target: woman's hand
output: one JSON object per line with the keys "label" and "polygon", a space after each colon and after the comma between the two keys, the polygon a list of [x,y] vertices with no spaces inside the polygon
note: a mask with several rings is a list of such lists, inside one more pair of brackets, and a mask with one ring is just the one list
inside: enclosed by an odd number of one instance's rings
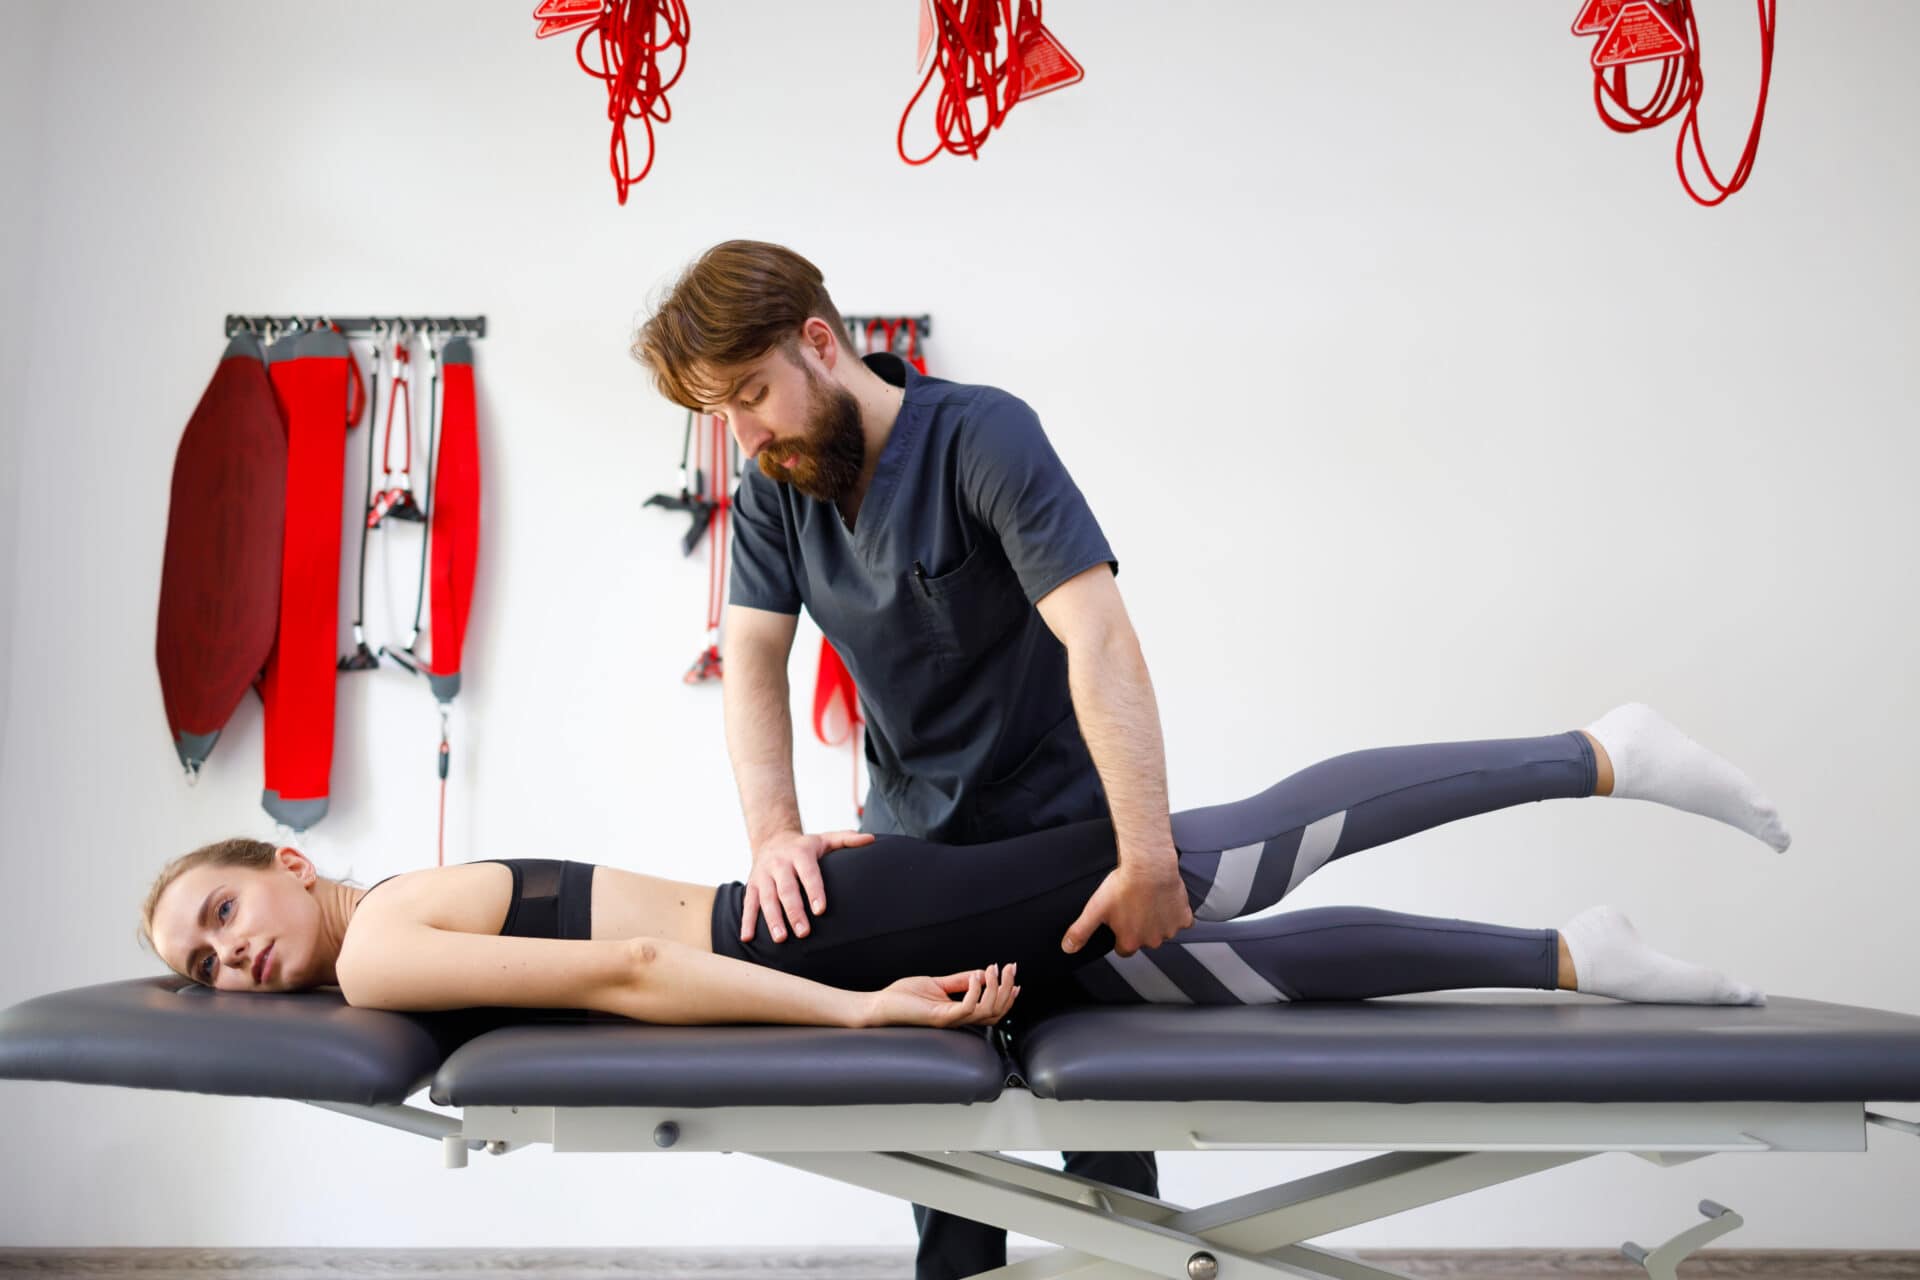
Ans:
{"label": "woman's hand", "polygon": [[871,995],[867,1025],[908,1025],[942,1027],[993,1024],[1006,1014],[1020,990],[1014,981],[1018,965],[990,966],[985,970],[974,970],[936,978],[923,976],[902,979]]}

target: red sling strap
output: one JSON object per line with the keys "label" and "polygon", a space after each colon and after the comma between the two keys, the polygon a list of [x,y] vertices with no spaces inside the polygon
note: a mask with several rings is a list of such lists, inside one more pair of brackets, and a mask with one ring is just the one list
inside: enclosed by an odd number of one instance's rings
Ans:
{"label": "red sling strap", "polygon": [[472,344],[466,336],[455,336],[447,342],[441,353],[444,392],[431,493],[430,527],[430,621],[431,657],[425,669],[435,696],[443,703],[457,696],[476,565],[479,534],[480,479]]}
{"label": "red sling strap", "polygon": [[155,652],[165,710],[175,749],[190,780],[196,777],[225,724],[268,658],[277,628],[287,471],[287,440],[258,338],[245,332],[233,337],[182,434],[175,458],[159,600]]}
{"label": "red sling strap", "polygon": [[855,681],[832,644],[822,636],[814,696],[812,722],[816,737],[825,745],[834,746],[844,743],[850,745],[852,777],[852,796],[857,815],[863,816],[864,804],[859,785],[859,767],[861,735],[864,723]]}
{"label": "red sling strap", "polygon": [[351,377],[348,342],[339,332],[311,328],[291,335],[271,347],[269,373],[285,424],[287,448],[285,519],[277,638],[267,664],[261,691],[265,710],[265,776],[261,805],[275,820],[297,831],[306,829],[326,814],[333,743],[338,601],[345,447]]}
{"label": "red sling strap", "polygon": [[[860,786],[860,763],[864,721],[860,711],[858,687],[842,658],[823,634],[816,677],[812,723],[816,738],[825,745],[836,746],[844,743],[850,746],[852,796],[857,815],[864,817],[864,799]],[[919,374],[926,375],[926,363],[918,347],[919,325],[913,317],[898,319],[877,317],[867,320],[861,338],[867,354],[881,349],[892,353],[902,324],[907,332],[905,359]]]}

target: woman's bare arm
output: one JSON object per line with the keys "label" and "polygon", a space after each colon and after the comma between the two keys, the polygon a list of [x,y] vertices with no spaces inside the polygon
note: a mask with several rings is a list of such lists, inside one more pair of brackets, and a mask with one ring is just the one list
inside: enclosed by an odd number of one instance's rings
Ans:
{"label": "woman's bare arm", "polygon": [[941,1026],[996,1021],[1013,1001],[1013,974],[977,971],[935,979],[909,979],[878,992],[848,991],[662,939],[580,941],[464,933],[396,920],[356,932],[341,956],[336,972],[344,996],[356,1006],[406,1011],[428,1011],[485,1006],[590,1009],[663,1024],[774,1023],[855,1027],[895,1023]]}

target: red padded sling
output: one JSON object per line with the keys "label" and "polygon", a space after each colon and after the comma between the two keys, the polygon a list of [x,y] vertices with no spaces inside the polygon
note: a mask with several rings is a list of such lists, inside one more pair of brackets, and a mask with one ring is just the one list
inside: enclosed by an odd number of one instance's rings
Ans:
{"label": "red padded sling", "polygon": [[476,566],[479,531],[480,478],[472,344],[467,337],[457,335],[448,341],[441,354],[444,391],[434,475],[431,486],[429,576],[431,657],[425,668],[435,696],[444,703],[459,693],[461,664]]}
{"label": "red padded sling", "polygon": [[282,554],[279,630],[261,688],[265,712],[265,776],[261,805],[277,822],[303,831],[326,814],[333,743],[343,485],[350,374],[348,341],[332,330],[303,330],[273,345],[268,369],[285,423],[287,446],[285,533]]}
{"label": "red padded sling", "polygon": [[158,610],[155,652],[165,710],[175,749],[190,779],[195,776],[238,703],[266,663],[277,630],[286,492],[287,441],[258,339],[249,333],[232,337],[181,438],[175,457]]}

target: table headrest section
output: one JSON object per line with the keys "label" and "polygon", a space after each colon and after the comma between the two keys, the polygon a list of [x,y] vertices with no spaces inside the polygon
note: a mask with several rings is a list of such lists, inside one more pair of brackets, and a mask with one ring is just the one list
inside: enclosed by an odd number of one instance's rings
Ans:
{"label": "table headrest section", "polygon": [[804,1026],[662,1026],[586,1019],[579,1022],[504,1027],[473,1039],[450,1056],[433,1080],[430,1098],[440,1105],[617,1106],[716,1106],[962,1103],[989,1101],[999,1095],[1009,1072],[984,1034],[974,1030],[891,1027],[855,1030]]}
{"label": "table headrest section", "polygon": [[1064,1100],[1466,1102],[1920,1101],[1920,1017],[1799,999],[1775,998],[1765,1007],[1632,1004],[1570,994],[1476,992],[1330,1003],[1246,1007],[1104,1006],[1062,1010],[1031,1025],[1016,1045],[1023,1075],[1035,1095]]}
{"label": "table headrest section", "polygon": [[0,1012],[0,1078],[49,1080],[214,1094],[376,1104],[400,1102],[425,1083],[455,1045],[494,1022],[469,1016],[419,1016],[352,1008],[334,991],[277,994],[218,993],[174,976],[135,979],[51,993]]}

